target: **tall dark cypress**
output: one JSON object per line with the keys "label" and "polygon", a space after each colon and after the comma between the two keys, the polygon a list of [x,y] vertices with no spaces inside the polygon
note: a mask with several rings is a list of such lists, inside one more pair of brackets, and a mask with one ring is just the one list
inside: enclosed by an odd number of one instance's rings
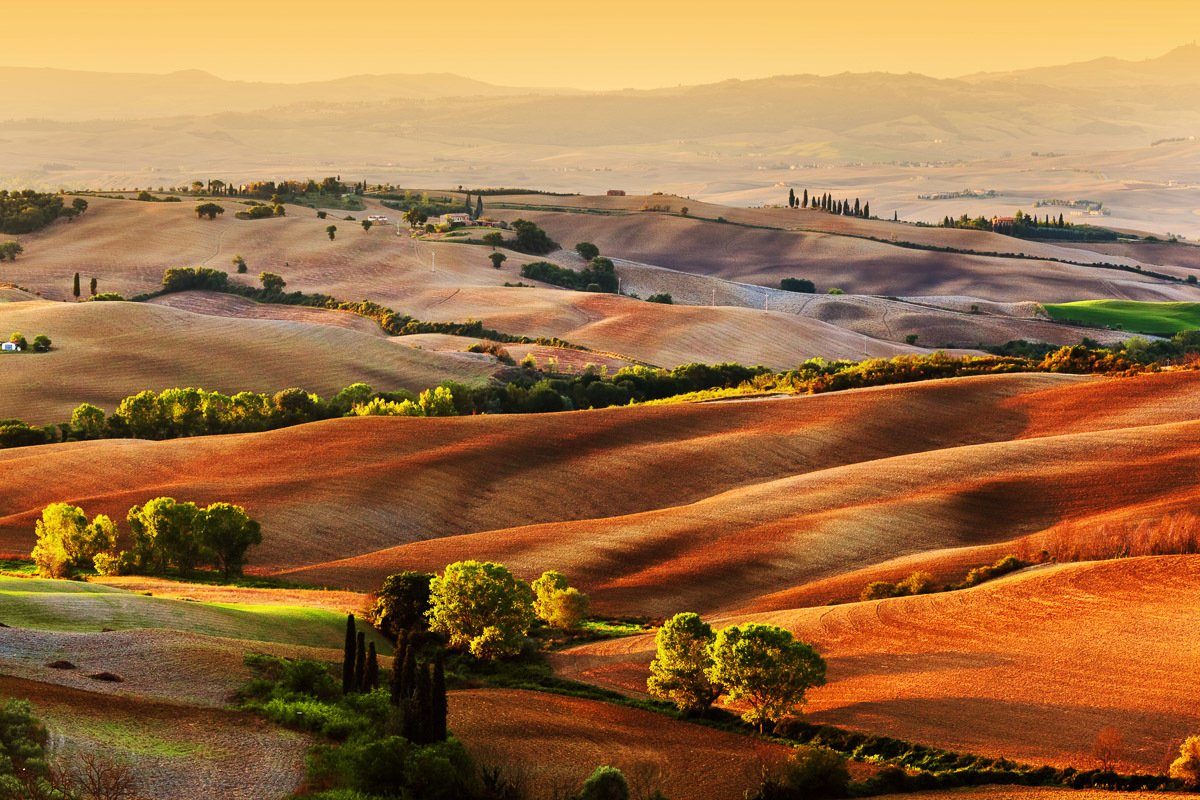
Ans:
{"label": "tall dark cypress", "polygon": [[356,657],[356,641],[355,618],[353,614],[347,615],[342,676],[343,680],[343,694],[351,694],[354,688],[354,672]]}
{"label": "tall dark cypress", "polygon": [[357,639],[354,669],[353,680],[354,691],[362,691],[364,684],[366,657],[366,649],[365,632],[358,632]]}
{"label": "tall dark cypress", "polygon": [[433,714],[432,683],[430,665],[426,663],[421,665],[417,673],[417,691],[414,699],[416,724],[415,737],[413,741],[420,744],[427,744],[434,741],[433,737],[435,729]]}
{"label": "tall dark cypress", "polygon": [[416,690],[417,672],[417,668],[415,655],[415,646],[410,645],[406,650],[400,682],[400,694],[402,702],[411,699],[414,695]]}
{"label": "tall dark cypress", "polygon": [[408,640],[407,631],[401,631],[398,637],[396,648],[393,654],[393,665],[390,682],[390,701],[393,706],[399,706],[401,702],[401,679],[408,646]]}
{"label": "tall dark cypress", "polygon": [[804,189],[803,193],[802,202],[801,204],[803,208],[807,208],[809,204],[809,198],[807,189]]}
{"label": "tall dark cypress", "polygon": [[432,741],[444,741],[447,737],[448,700],[446,686],[444,662],[444,653],[439,651],[434,664],[431,689],[432,699],[432,708],[431,717],[433,729],[431,735]]}
{"label": "tall dark cypress", "polygon": [[73,289],[73,293],[74,297],[78,299],[81,295],[80,279],[80,275],[77,271],[74,275]]}
{"label": "tall dark cypress", "polygon": [[372,641],[368,646],[362,689],[365,692],[369,692],[377,687],[379,678],[378,671],[379,668],[375,644]]}
{"label": "tall dark cypress", "polygon": [[789,189],[788,207],[793,209],[796,205],[796,198],[794,189]]}
{"label": "tall dark cypress", "polygon": [[477,200],[475,212],[475,219],[478,219],[482,217],[484,213],[484,207],[483,202],[482,195],[477,195]]}

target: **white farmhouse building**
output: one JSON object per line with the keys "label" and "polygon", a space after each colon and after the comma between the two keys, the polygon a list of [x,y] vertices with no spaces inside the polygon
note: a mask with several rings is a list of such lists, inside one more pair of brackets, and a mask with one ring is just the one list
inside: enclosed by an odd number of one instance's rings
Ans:
{"label": "white farmhouse building", "polygon": [[4,342],[0,347],[0,351],[5,352],[19,352],[20,348],[18,344],[14,342]]}

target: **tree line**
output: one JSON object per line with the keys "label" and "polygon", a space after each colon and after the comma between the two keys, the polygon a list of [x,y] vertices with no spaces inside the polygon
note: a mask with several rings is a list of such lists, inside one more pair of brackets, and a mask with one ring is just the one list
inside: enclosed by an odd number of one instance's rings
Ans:
{"label": "tree line", "polygon": [[130,508],[126,516],[129,549],[118,550],[120,536],[117,524],[105,514],[98,515],[90,520],[80,507],[61,502],[45,507],[35,525],[36,542],[31,555],[40,576],[65,579],[80,571],[94,570],[101,575],[143,574],[162,575],[172,570],[185,577],[202,565],[219,570],[225,582],[242,573],[248,549],[262,542],[260,523],[249,517],[243,507],[220,501],[203,508],[191,502],[180,502],[168,497],[158,497]]}
{"label": "tree line", "polygon": [[853,198],[853,203],[848,199],[837,200],[829,192],[812,196],[811,200],[807,189],[803,190],[802,196],[798,197],[793,189],[789,189],[788,208],[809,208],[843,216],[851,216],[867,219],[872,218],[869,202],[862,201],[857,197]]}

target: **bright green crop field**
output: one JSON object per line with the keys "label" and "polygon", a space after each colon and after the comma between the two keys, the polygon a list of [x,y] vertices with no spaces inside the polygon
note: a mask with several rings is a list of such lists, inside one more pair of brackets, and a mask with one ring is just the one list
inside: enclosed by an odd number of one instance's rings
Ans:
{"label": "bright green crop field", "polygon": [[1048,314],[1057,321],[1118,329],[1136,333],[1168,336],[1182,331],[1200,329],[1200,303],[1188,302],[1145,302],[1114,300],[1091,300],[1068,303],[1043,305]]}

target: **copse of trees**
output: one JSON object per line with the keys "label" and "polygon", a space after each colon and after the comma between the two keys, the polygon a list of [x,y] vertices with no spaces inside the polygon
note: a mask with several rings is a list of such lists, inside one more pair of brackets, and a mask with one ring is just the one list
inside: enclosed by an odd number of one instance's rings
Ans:
{"label": "copse of trees", "polygon": [[589,242],[581,242],[576,244],[574,249],[578,255],[586,261],[590,262],[600,255],[600,249],[596,245]]}
{"label": "copse of trees", "polygon": [[22,234],[31,233],[39,230],[60,217],[70,217],[81,213],[74,208],[64,209],[64,198],[59,194],[43,193],[30,190],[12,191],[0,190],[0,233],[9,234]]}
{"label": "copse of trees", "polygon": [[773,626],[753,623],[723,628],[716,633],[694,613],[683,613],[667,621],[656,636],[656,654],[651,666],[646,688],[652,696],[672,702],[684,713],[702,713],[723,693],[732,701],[744,701],[747,707],[742,719],[762,731],[797,710],[804,703],[807,690],[825,683],[825,662],[811,646],[795,639],[789,631]]}
{"label": "copse of trees", "polygon": [[869,202],[863,201],[856,197],[852,201],[848,199],[838,200],[828,193],[812,196],[811,204],[808,190],[804,189],[802,198],[797,197],[793,189],[789,189],[788,208],[810,208],[844,216],[851,216],[867,219],[872,217],[870,210]]}
{"label": "copse of trees", "polygon": [[546,232],[534,223],[523,219],[517,219],[512,222],[511,227],[515,234],[515,238],[512,244],[513,248],[521,252],[531,255],[544,255],[559,249],[559,245],[551,239]]}
{"label": "copse of trees", "polygon": [[780,280],[780,289],[793,292],[802,293],[815,293],[816,289],[814,283],[810,280],[791,277]]}
{"label": "copse of trees", "polygon": [[618,281],[613,263],[609,258],[595,257],[584,270],[577,271],[544,261],[535,262],[523,265],[520,272],[523,277],[579,291],[600,291],[614,294],[618,288]]}
{"label": "copse of trees", "polygon": [[138,573],[161,575],[173,568],[185,576],[204,563],[219,570],[225,582],[242,572],[248,550],[262,541],[259,523],[250,518],[243,507],[221,502],[201,508],[190,502],[178,502],[168,497],[160,497],[129,509],[126,519],[129,526],[131,546],[129,550],[117,552],[119,533],[117,525],[104,514],[89,520],[81,508],[65,503],[47,505],[35,526],[36,543],[31,554],[40,575],[53,578],[70,577],[75,571],[93,568],[105,575]]}

